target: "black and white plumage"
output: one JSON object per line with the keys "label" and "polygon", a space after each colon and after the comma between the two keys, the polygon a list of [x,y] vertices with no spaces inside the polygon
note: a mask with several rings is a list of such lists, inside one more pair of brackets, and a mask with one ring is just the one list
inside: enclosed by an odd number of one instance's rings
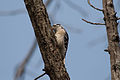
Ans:
{"label": "black and white plumage", "polygon": [[68,34],[64,28],[63,28],[61,24],[54,24],[52,28],[54,30],[56,39],[58,44],[58,47],[62,56],[63,61],[65,64],[65,58],[68,46],[68,43],[69,39]]}

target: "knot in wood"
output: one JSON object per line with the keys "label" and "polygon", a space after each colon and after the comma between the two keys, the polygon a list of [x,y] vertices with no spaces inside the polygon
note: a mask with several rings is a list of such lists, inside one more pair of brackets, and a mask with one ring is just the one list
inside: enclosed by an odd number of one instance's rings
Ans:
{"label": "knot in wood", "polygon": [[41,11],[45,9],[44,6],[41,6],[40,9]]}
{"label": "knot in wood", "polygon": [[118,64],[114,64],[112,67],[112,69],[116,72],[118,69],[120,72],[120,63],[116,63]]}
{"label": "knot in wood", "polygon": [[112,37],[112,41],[117,42],[119,42],[119,36],[117,35],[113,35]]}

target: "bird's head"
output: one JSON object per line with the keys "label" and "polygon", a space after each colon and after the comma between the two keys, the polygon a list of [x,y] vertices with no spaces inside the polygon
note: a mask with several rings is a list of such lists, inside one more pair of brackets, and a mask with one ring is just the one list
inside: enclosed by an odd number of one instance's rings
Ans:
{"label": "bird's head", "polygon": [[61,24],[54,24],[52,28],[52,29],[55,33],[59,31],[64,30],[64,29]]}

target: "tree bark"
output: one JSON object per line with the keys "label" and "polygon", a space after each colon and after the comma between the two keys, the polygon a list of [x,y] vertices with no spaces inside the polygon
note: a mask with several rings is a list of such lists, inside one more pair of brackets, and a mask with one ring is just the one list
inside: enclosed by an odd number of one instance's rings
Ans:
{"label": "tree bark", "polygon": [[62,60],[61,55],[58,48],[57,49],[57,44],[53,31],[52,32],[51,27],[47,12],[42,0],[24,0],[26,7],[28,11],[28,13],[30,17],[32,24],[38,43],[42,56],[44,63],[45,69],[44,69],[46,73],[50,78],[50,80],[70,80],[69,76],[67,72],[64,64]]}
{"label": "tree bark", "polygon": [[120,80],[120,53],[119,42],[118,27],[117,28],[118,25],[117,20],[116,13],[114,9],[113,0],[103,0],[103,9],[104,19],[106,26],[107,35],[108,39],[108,51],[110,55],[111,69],[111,80]]}

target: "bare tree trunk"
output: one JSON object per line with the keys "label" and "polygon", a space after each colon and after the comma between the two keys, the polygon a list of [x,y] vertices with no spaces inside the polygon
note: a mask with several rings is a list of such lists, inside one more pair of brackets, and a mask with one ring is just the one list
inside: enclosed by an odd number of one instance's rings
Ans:
{"label": "bare tree trunk", "polygon": [[106,29],[108,38],[108,45],[109,43],[108,47],[108,51],[110,55],[111,69],[111,80],[120,80],[120,53],[119,42],[118,27],[117,29],[118,23],[117,22],[118,18],[116,17],[116,13],[114,9],[113,0],[103,0],[103,6],[104,20],[106,25]]}
{"label": "bare tree trunk", "polygon": [[50,80],[70,80],[69,76],[66,70],[64,63],[63,64],[62,59],[59,51],[56,45],[57,45],[57,43],[55,39],[54,33],[52,32],[50,23],[47,12],[42,0],[24,0],[25,4],[29,14],[34,30],[38,43],[42,56],[44,63],[45,67],[45,71],[46,73],[50,78]]}

